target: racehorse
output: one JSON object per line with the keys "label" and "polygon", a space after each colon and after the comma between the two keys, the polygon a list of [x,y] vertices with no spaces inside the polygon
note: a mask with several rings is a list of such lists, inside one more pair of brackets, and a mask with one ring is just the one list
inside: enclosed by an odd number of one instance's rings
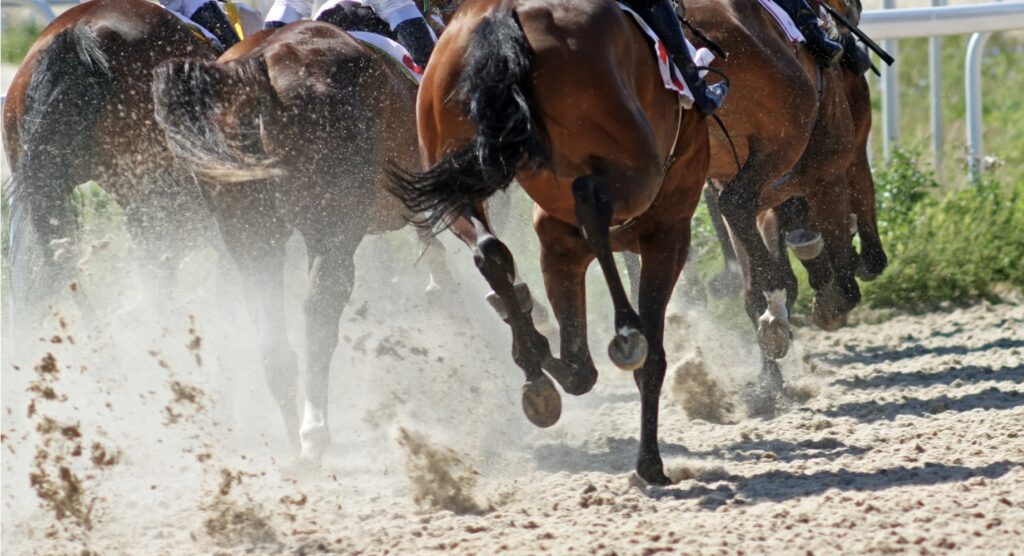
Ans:
{"label": "racehorse", "polygon": [[[418,224],[438,231],[448,227],[469,246],[482,274],[495,293],[489,298],[513,332],[513,359],[526,375],[521,404],[531,422],[545,428],[560,419],[561,399],[548,374],[570,395],[588,393],[598,378],[588,347],[584,283],[585,269],[597,258],[613,298],[615,332],[608,353],[615,366],[633,372],[641,397],[641,426],[637,473],[651,483],[667,484],[657,440],[658,404],[666,367],[663,337],[665,307],[684,263],[690,239],[690,219],[699,200],[709,161],[708,129],[699,113],[684,109],[678,96],[663,87],[655,57],[635,21],[612,2],[469,0],[460,5],[436,47],[422,83],[417,106],[420,145],[425,171],[393,170],[392,189],[413,213],[429,215]],[[535,202],[534,227],[540,240],[543,280],[561,332],[561,358],[553,357],[547,339],[537,331],[530,315],[530,298],[526,284],[516,283],[513,255],[493,233],[481,204],[494,193],[506,188],[515,177]],[[638,312],[631,305],[612,257],[615,250],[639,251],[643,261]]]}
{"label": "racehorse", "polygon": [[[244,278],[251,312],[258,325],[264,370],[268,385],[282,412],[291,445],[300,448],[303,463],[317,463],[331,440],[327,424],[329,366],[338,341],[339,320],[353,290],[355,251],[366,234],[397,230],[407,225],[405,207],[386,191],[384,170],[390,163],[409,165],[419,162],[414,122],[417,84],[399,63],[329,23],[300,21],[273,31],[260,32],[235,45],[215,62],[179,61],[162,65],[157,71],[153,91],[157,118],[164,127],[179,163],[197,176],[210,204],[228,250]],[[286,336],[283,282],[285,243],[294,230],[300,232],[308,252],[309,287],[305,301],[306,341],[305,405],[300,428],[296,400],[298,370],[295,354]],[[423,255],[433,276],[448,275],[437,240]]]}
{"label": "racehorse", "polygon": [[[874,205],[874,188],[867,160],[866,140],[871,123],[870,101],[865,78],[843,67],[826,71],[817,65],[807,50],[790,42],[766,10],[757,3],[734,0],[695,0],[686,3],[688,20],[730,55],[711,64],[730,77],[730,98],[719,114],[732,139],[712,127],[712,158],[709,176],[715,189],[708,198],[723,215],[746,278],[745,310],[757,328],[763,363],[760,383],[769,394],[780,393],[783,382],[776,360],[786,355],[791,337],[788,312],[797,296],[797,282],[784,247],[788,244],[806,267],[815,295],[812,314],[814,324],[829,331],[844,325],[846,315],[861,299],[855,275],[870,280],[883,270],[887,261],[878,236]],[[852,21],[858,21],[861,7],[857,0],[831,0]],[[860,231],[862,253],[858,254],[852,244],[851,227]]]}
{"label": "racehorse", "polygon": [[[73,7],[60,15],[44,30],[23,61],[9,89],[3,112],[4,147],[13,175],[9,193],[12,207],[10,264],[12,291],[19,326],[33,324],[45,302],[52,300],[75,275],[75,262],[64,244],[76,235],[78,221],[71,193],[77,185],[94,179],[124,208],[128,230],[148,263],[145,268],[164,292],[180,259],[212,225],[191,176],[174,164],[163,134],[154,121],[151,88],[153,68],[169,59],[211,60],[218,54],[214,46],[165,9],[144,0],[94,0]],[[88,320],[92,309],[82,295],[75,296]]]}

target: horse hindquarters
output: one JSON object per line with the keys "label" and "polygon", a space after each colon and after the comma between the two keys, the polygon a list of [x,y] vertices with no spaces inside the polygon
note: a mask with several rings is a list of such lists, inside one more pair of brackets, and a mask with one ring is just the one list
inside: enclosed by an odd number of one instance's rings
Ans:
{"label": "horse hindquarters", "polygon": [[26,316],[16,316],[16,323],[31,322],[39,304],[58,291],[61,283],[72,276],[71,254],[62,252],[59,244],[76,233],[77,215],[70,196],[78,181],[73,170],[89,162],[92,133],[111,88],[112,76],[108,61],[95,34],[90,28],[80,25],[70,27],[57,34],[33,64],[25,64],[33,72],[24,100],[23,112],[20,122],[20,152],[14,164],[10,193],[11,208],[10,271],[14,307],[24,303]]}

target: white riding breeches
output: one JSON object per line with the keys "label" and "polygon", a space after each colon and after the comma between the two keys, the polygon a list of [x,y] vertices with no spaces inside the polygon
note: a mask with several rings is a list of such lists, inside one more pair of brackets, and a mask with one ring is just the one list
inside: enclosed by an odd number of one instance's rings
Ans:
{"label": "white riding breeches", "polygon": [[[387,22],[389,26],[393,29],[403,22],[415,18],[421,18],[422,15],[412,0],[328,0],[320,9],[317,15],[343,1],[347,1],[370,6],[380,18]],[[313,0],[275,0],[266,17],[266,21],[277,21],[288,23],[312,16]],[[181,1],[200,1],[198,0],[177,0]]]}

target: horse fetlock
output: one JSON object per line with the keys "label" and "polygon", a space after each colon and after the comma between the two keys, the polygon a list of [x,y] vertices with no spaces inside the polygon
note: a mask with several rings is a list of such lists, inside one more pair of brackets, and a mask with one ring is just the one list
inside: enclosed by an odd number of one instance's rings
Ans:
{"label": "horse fetlock", "polygon": [[309,462],[318,462],[330,443],[330,434],[326,419],[326,412],[316,407],[307,400],[305,404],[302,424],[299,433],[301,451],[300,456],[302,460]]}
{"label": "horse fetlock", "polygon": [[578,364],[572,364],[548,354],[541,367],[553,377],[567,394],[578,396],[588,393],[596,384],[598,376],[596,369],[589,359]]}
{"label": "horse fetlock", "polygon": [[541,374],[539,378],[527,382],[523,385],[522,400],[522,407],[525,414],[531,423],[541,428],[547,428],[557,423],[560,418],[562,406],[560,396],[552,381],[545,375]]}
{"label": "horse fetlock", "polygon": [[647,454],[641,453],[638,458],[636,470],[637,475],[649,484],[663,486],[672,484],[671,479],[665,474],[662,460],[659,454]]}
{"label": "horse fetlock", "polygon": [[609,344],[608,349],[608,356],[616,366],[625,371],[634,371],[643,366],[647,359],[648,353],[648,343],[643,333],[638,329],[628,326],[620,328]]}
{"label": "horse fetlock", "polygon": [[819,256],[823,250],[824,246],[824,241],[821,233],[819,232],[802,229],[796,229],[789,232],[786,237],[786,243],[800,261],[809,261]]}
{"label": "horse fetlock", "polygon": [[785,289],[779,289],[764,293],[768,304],[764,313],[759,317],[757,325],[757,337],[759,346],[764,354],[771,359],[779,359],[787,355],[792,334],[788,320],[787,293]]}

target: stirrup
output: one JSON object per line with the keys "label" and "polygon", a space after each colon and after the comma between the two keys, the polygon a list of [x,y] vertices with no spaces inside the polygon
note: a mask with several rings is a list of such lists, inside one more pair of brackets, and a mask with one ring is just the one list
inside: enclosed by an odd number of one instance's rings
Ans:
{"label": "stirrup", "polygon": [[[703,116],[708,117],[714,114],[723,103],[728,92],[728,85],[725,81],[712,84],[708,84],[702,81],[703,86],[691,87],[691,91],[694,97],[694,108],[698,110]],[[698,88],[703,90],[699,93],[695,90]]]}

